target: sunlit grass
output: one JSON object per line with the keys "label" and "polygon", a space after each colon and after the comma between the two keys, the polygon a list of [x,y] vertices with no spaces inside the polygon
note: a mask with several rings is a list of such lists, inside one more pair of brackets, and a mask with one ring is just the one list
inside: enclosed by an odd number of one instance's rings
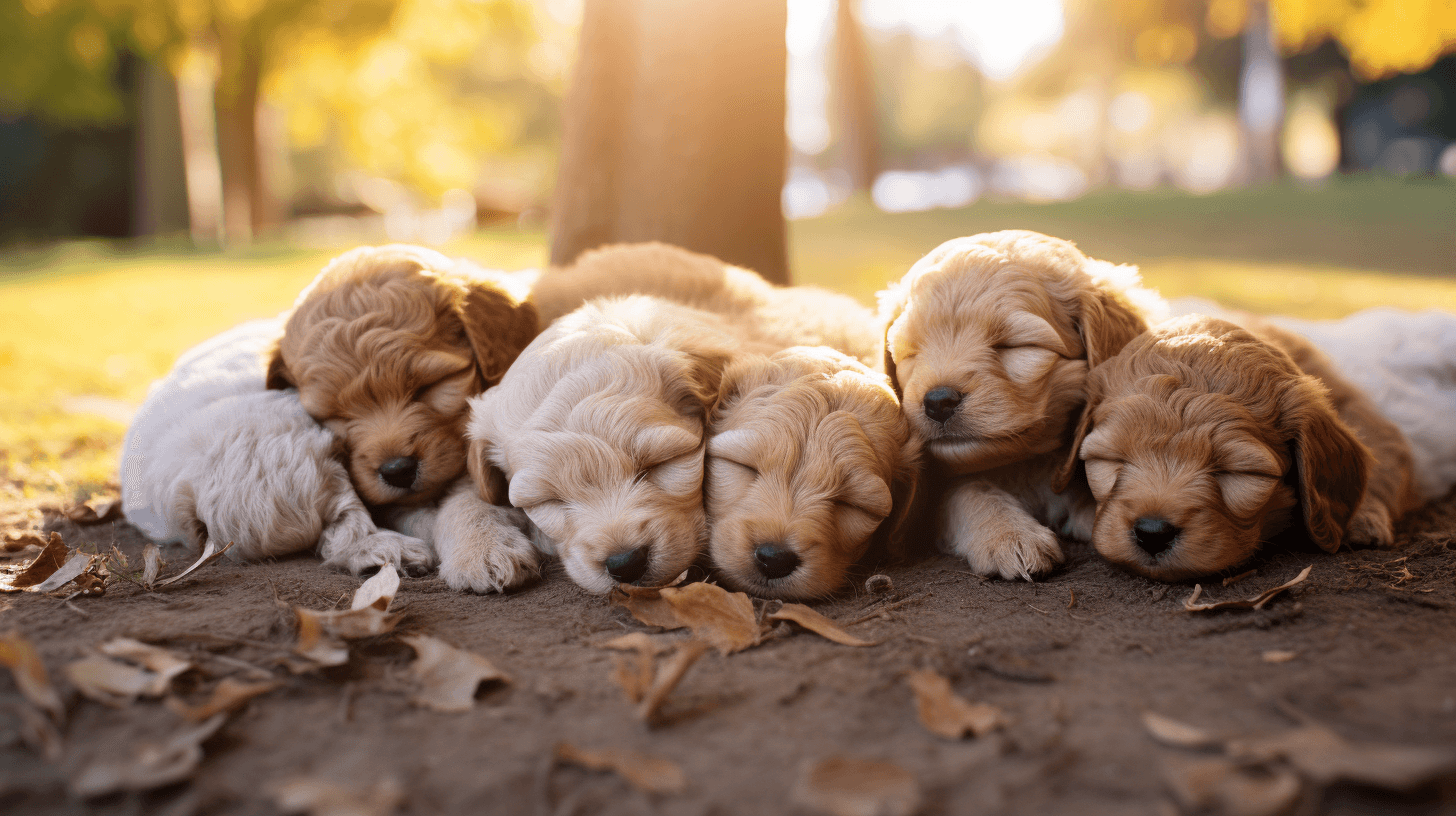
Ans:
{"label": "sunlit grass", "polygon": [[[829,216],[791,225],[794,280],[842,290],[866,301],[928,250],[949,237],[1020,225],[1075,239],[1092,255],[1141,265],[1146,281],[1167,296],[1202,295],[1242,309],[1334,318],[1376,304],[1456,310],[1456,234],[1449,213],[1456,210],[1456,186],[1434,182],[1412,188],[1373,179],[1315,191],[1291,186],[1197,198],[1164,194],[1105,194],[1065,204],[1039,206],[988,202],[964,210],[888,216],[859,201]],[[277,247],[231,254],[133,248],[86,241],[43,251],[0,251],[0,486],[15,492],[85,492],[113,480],[127,413],[144,398],[148,383],[165,373],[179,352],[231,325],[284,310],[334,251]],[[503,269],[538,266],[546,259],[545,236],[538,231],[484,230],[445,249]]]}

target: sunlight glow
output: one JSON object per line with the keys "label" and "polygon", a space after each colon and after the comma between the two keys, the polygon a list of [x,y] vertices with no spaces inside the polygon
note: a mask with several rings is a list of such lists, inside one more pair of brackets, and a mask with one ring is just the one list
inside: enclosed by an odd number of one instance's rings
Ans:
{"label": "sunlight glow", "polygon": [[908,28],[917,38],[934,39],[949,35],[990,79],[999,81],[1008,79],[1059,41],[1065,29],[1062,0],[1023,0],[1016,2],[1001,0],[921,0],[915,3],[896,0],[864,0],[861,13],[864,25],[878,29]]}

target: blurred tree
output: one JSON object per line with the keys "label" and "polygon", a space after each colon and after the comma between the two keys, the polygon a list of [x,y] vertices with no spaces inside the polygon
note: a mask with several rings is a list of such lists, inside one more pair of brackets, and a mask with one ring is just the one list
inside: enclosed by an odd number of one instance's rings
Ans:
{"label": "blurred tree", "polygon": [[842,136],[841,147],[853,190],[868,190],[871,186],[880,170],[880,147],[876,112],[874,80],[863,29],[856,10],[857,0],[837,0],[834,48],[835,86]]}
{"label": "blurred tree", "polygon": [[1366,80],[1378,79],[1398,73],[1417,73],[1430,67],[1443,54],[1456,51],[1456,3],[1449,0],[1270,0],[1276,29],[1281,44],[1287,52],[1305,51],[1333,38],[1345,49],[1356,72]]}
{"label": "blurred tree", "polygon": [[586,0],[578,60],[566,103],[560,166],[553,207],[551,262],[565,264],[587,249],[611,242],[663,240],[746,266],[781,284],[788,281],[785,224],[781,207],[787,151],[786,127],[786,0]]}

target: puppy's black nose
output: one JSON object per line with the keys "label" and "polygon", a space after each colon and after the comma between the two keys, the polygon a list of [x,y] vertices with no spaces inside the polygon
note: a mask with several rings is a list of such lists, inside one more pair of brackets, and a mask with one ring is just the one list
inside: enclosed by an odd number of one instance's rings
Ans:
{"label": "puppy's black nose", "polygon": [[759,570],[766,578],[773,579],[786,577],[794,571],[800,564],[800,558],[795,552],[778,544],[768,543],[757,546],[754,552],[754,558]]}
{"label": "puppy's black nose", "polygon": [[1139,547],[1151,555],[1155,556],[1169,549],[1181,530],[1165,519],[1157,517],[1141,517],[1135,520],[1132,531],[1134,539]]}
{"label": "puppy's black nose", "polygon": [[936,422],[943,423],[950,419],[963,397],[961,393],[944,385],[933,389],[926,393],[923,403],[926,416]]}
{"label": "puppy's black nose", "polygon": [[640,579],[645,573],[649,564],[649,552],[648,547],[644,545],[631,550],[611,555],[604,561],[608,575],[620,583],[631,583]]}
{"label": "puppy's black nose", "polygon": [[378,471],[382,479],[389,485],[404,489],[411,487],[415,481],[418,469],[418,461],[413,457],[403,456],[389,459],[380,466]]}

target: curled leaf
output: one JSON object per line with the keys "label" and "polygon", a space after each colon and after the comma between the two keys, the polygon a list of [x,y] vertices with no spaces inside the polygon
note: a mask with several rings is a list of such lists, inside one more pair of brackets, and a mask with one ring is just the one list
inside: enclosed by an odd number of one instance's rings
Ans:
{"label": "curled leaf", "polygon": [[1297,651],[1287,650],[1267,650],[1262,653],[1261,658],[1263,662],[1270,663],[1285,663],[1294,660],[1298,655]]}
{"label": "curled leaf", "polygon": [[298,638],[292,652],[319,666],[340,666],[348,662],[348,649],[343,641],[385,634],[393,630],[399,619],[400,615],[385,612],[377,603],[357,609],[324,611],[312,610],[297,606],[293,608],[298,624]]}
{"label": "curled leaf", "polygon": [[47,539],[36,531],[24,531],[22,532],[7,532],[0,541],[0,552],[9,553],[19,552],[33,546],[43,548],[47,545]]}
{"label": "curled leaf", "polygon": [[651,686],[643,697],[638,707],[638,716],[645,722],[651,723],[671,693],[676,687],[688,670],[702,655],[708,648],[708,644],[695,640],[690,640],[682,643],[673,654],[664,660],[661,670],[656,673]]}
{"label": "curled leaf", "polygon": [[14,629],[0,637],[0,662],[9,668],[22,695],[31,703],[58,721],[63,717],[64,709],[60,696],[50,682],[45,667],[32,643]]}
{"label": "curled leaf", "polygon": [[69,562],[71,551],[59,533],[52,532],[42,550],[31,562],[18,570],[0,575],[0,591],[17,591],[37,586],[49,578]]}
{"label": "curled leaf", "polygon": [[387,777],[362,791],[358,785],[342,786],[320,779],[299,777],[275,786],[273,790],[274,801],[282,813],[305,813],[314,816],[389,816],[398,810],[404,795],[401,785],[394,777]]}
{"label": "curled leaf", "polygon": [[67,664],[64,670],[69,682],[86,697],[113,707],[121,707],[130,703],[157,686],[159,679],[158,675],[139,667],[98,655],[93,655]]}
{"label": "curled leaf", "polygon": [[202,744],[222,727],[226,719],[226,714],[218,714],[203,723],[182,729],[165,742],[142,744],[125,751],[106,752],[106,757],[86,766],[71,782],[71,788],[76,795],[89,798],[125,791],[144,791],[176,783],[190,778],[203,758]]}
{"label": "curled leaf", "polygon": [[412,701],[421,706],[444,712],[457,712],[468,711],[473,707],[475,693],[482,683],[493,681],[509,682],[509,678],[498,670],[484,657],[455,647],[433,637],[418,634],[401,636],[402,640],[411,646],[417,653],[417,659],[411,666],[411,670],[419,684],[419,688],[412,697]]}
{"label": "curled leaf", "polygon": [[143,566],[143,573],[141,579],[143,586],[149,589],[154,586],[163,563],[158,545],[149,541],[142,552]]}
{"label": "curled leaf", "polygon": [[89,501],[64,509],[63,513],[69,520],[80,525],[92,525],[116,520],[122,517],[122,503],[116,500],[100,501],[93,499]]}
{"label": "curled leaf", "polygon": [[907,679],[915,696],[919,720],[930,732],[949,739],[960,739],[968,735],[981,736],[1003,726],[1006,720],[998,707],[982,703],[970,703],[954,693],[948,679],[929,669],[910,671]]}
{"label": "curled leaf", "polygon": [[147,689],[143,693],[149,696],[160,696],[166,692],[172,680],[194,666],[191,662],[166,649],[140,642],[130,638],[116,638],[101,645],[98,650],[107,656],[122,659],[140,665],[155,675],[156,679],[153,685]]}
{"label": "curled leaf", "polygon": [[368,607],[376,607],[382,610],[387,610],[398,590],[400,583],[398,572],[393,565],[384,564],[378,572],[367,580],[356,590],[351,603],[351,610],[357,610]]}
{"label": "curled leaf", "polygon": [[613,604],[624,607],[638,620],[644,624],[670,630],[685,626],[678,618],[672,607],[662,596],[661,588],[640,587],[626,584],[619,584],[612,596]]}
{"label": "curled leaf", "polygon": [[249,700],[277,688],[281,684],[276,681],[267,681],[252,683],[225,677],[215,688],[207,700],[200,705],[192,706],[175,697],[167,698],[167,707],[189,722],[202,722],[219,713],[230,713],[238,709]]}
{"label": "curled leaf", "polygon": [[1142,719],[1144,727],[1153,738],[1162,744],[1174,747],[1197,749],[1212,747],[1220,744],[1220,740],[1205,730],[1172,719],[1152,712],[1143,712]]}
{"label": "curled leaf", "polygon": [[613,772],[624,778],[634,787],[646,793],[665,794],[679,794],[686,788],[687,778],[680,766],[668,759],[624,749],[610,749],[584,750],[563,742],[555,745],[555,757],[557,761],[576,765],[590,770]]}
{"label": "curled leaf", "polygon": [[624,691],[632,703],[640,703],[650,691],[654,680],[656,656],[663,651],[670,651],[674,645],[642,632],[632,632],[601,644],[603,648],[637,653],[630,656],[624,655],[614,656],[614,668],[611,677]]}
{"label": "curled leaf", "polygon": [[790,621],[831,641],[848,646],[861,647],[877,645],[878,643],[861,639],[847,632],[832,621],[811,608],[802,604],[792,603],[785,603],[779,610],[766,616],[769,620],[782,621]]}
{"label": "curled leaf", "polygon": [[209,539],[197,561],[178,574],[156,583],[158,587],[172,584],[186,577],[196,571],[212,563],[225,554],[232,546],[231,542],[219,548],[215,540]]}
{"label": "curled leaf", "polygon": [[917,781],[909,771],[895,763],[842,756],[834,756],[805,767],[792,792],[793,801],[805,809],[828,816],[909,816],[920,808],[922,800]]}
{"label": "curled leaf", "polygon": [[1202,584],[1195,585],[1194,591],[1184,603],[1184,609],[1193,612],[1212,611],[1230,609],[1260,609],[1277,595],[1307,579],[1312,569],[1311,564],[1298,574],[1295,578],[1284,584],[1269,589],[1251,598],[1246,599],[1204,603],[1197,602],[1202,593]]}

